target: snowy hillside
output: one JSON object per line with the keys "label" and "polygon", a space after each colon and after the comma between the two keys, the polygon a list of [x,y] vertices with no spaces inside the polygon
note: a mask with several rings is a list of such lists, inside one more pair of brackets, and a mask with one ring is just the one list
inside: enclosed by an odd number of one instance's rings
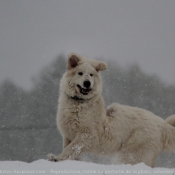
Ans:
{"label": "snowy hillside", "polygon": [[76,161],[72,161],[68,160],[61,162],[50,162],[46,160],[39,160],[31,163],[26,163],[18,161],[1,161],[0,164],[0,175],[12,174],[15,175],[23,174],[27,175],[36,174],[34,175],[41,174],[52,175],[56,174],[63,175],[67,174],[74,175],[78,174],[82,175],[88,175],[92,174],[97,175],[110,175],[123,174],[121,175],[130,174],[152,174],[171,175],[175,175],[175,169],[157,168],[153,169],[147,166],[142,163],[132,166],[130,165],[106,165],[91,163]]}

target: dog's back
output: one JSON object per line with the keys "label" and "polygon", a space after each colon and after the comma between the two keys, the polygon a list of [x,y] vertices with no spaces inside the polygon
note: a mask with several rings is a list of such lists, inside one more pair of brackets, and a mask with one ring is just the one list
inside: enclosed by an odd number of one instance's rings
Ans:
{"label": "dog's back", "polygon": [[165,120],[166,122],[174,127],[175,127],[175,115],[172,115],[170,116]]}

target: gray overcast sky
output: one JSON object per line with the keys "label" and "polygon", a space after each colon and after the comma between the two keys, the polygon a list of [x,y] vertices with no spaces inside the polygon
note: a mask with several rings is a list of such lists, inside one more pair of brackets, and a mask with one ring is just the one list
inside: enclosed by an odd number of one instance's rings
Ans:
{"label": "gray overcast sky", "polygon": [[31,77],[37,75],[43,66],[51,62],[55,57],[61,53],[66,55],[70,52],[76,52],[92,58],[98,58],[113,59],[117,60],[120,65],[128,65],[128,63],[137,62],[147,73],[156,73],[165,81],[171,84],[175,82],[175,0],[0,0],[0,82],[9,77],[19,85],[28,89],[31,87]]}

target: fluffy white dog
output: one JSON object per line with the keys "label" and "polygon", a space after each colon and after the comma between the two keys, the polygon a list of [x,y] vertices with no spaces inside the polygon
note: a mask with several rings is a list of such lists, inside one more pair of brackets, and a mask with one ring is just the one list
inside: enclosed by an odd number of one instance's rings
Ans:
{"label": "fluffy white dog", "polygon": [[60,93],[57,120],[57,125],[63,137],[63,151],[58,157],[52,154],[48,155],[48,159],[52,161],[60,161],[68,159],[72,159],[76,160],[79,159],[80,154],[86,152],[103,155],[110,155],[117,154],[121,163],[128,164],[136,164],[142,162],[149,166],[153,167],[155,164],[156,158],[161,151],[175,151],[175,128],[170,125],[175,125],[175,116],[171,117],[165,121],[161,118],[146,110],[135,107],[126,106],[115,103],[109,106],[106,111],[102,93],[102,87],[101,78],[99,72],[107,69],[106,63],[100,61],[92,60],[73,53],[68,56],[68,64],[66,73],[63,75],[60,86]]}

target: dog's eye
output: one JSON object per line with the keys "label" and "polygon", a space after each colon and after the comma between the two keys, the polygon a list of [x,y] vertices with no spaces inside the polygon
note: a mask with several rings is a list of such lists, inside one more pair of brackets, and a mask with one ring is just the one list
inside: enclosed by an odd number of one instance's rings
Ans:
{"label": "dog's eye", "polygon": [[94,74],[90,74],[91,78],[93,75]]}
{"label": "dog's eye", "polygon": [[84,74],[81,72],[77,73],[82,76]]}

